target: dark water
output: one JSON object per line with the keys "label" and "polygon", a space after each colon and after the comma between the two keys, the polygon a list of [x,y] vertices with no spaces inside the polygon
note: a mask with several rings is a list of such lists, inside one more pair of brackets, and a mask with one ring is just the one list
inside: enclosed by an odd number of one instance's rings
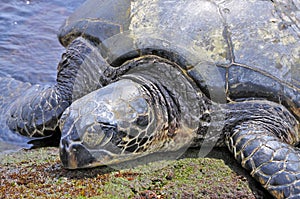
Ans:
{"label": "dark water", "polygon": [[57,36],[58,29],[65,19],[79,6],[85,1],[83,0],[66,0],[68,1],[54,0],[50,1],[46,0],[0,0],[0,56],[0,76],[10,76],[22,81],[34,83],[49,82],[54,82],[56,75],[56,66],[64,49],[63,48],[58,41]]}
{"label": "dark water", "polygon": [[[29,82],[32,84],[54,84],[56,77],[56,69],[62,53],[64,49],[58,41],[57,36],[59,28],[65,19],[78,7],[86,0],[68,0],[64,1],[58,0],[54,0],[50,1],[46,0],[0,0],[0,77],[10,77],[23,82]],[[6,112],[3,108],[0,111],[0,134],[5,135],[9,131],[5,125],[5,120],[4,116]],[[14,151],[18,149],[14,145],[1,141],[0,135],[0,152]],[[9,95],[0,89],[0,110],[7,101],[9,104]],[[3,80],[0,86],[5,87]]]}

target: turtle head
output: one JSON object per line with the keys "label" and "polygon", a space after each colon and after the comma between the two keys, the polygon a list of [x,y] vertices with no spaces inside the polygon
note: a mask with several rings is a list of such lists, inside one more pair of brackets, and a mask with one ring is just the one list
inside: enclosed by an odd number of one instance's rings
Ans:
{"label": "turtle head", "polygon": [[122,162],[150,152],[150,147],[157,149],[162,147],[160,141],[165,133],[161,132],[164,128],[167,119],[161,109],[154,107],[146,93],[140,85],[129,80],[121,80],[89,94],[73,103],[69,109],[63,114],[61,121],[62,138],[60,144],[60,154],[63,165],[68,168],[72,168],[91,167],[101,165],[107,165]]}
{"label": "turtle head", "polygon": [[176,96],[173,96],[162,87],[153,82],[158,79],[149,81],[135,75],[124,76],[119,80],[89,94],[75,101],[63,114],[61,118],[60,128],[62,133],[62,137],[60,143],[60,155],[63,165],[67,168],[72,169],[115,164],[140,157],[151,153],[165,151],[175,151],[184,146],[189,145],[194,135],[192,131],[196,131],[198,126],[197,119],[193,119],[186,117],[182,118],[180,107],[184,110],[186,115],[194,115],[195,110],[190,110],[186,107],[181,107],[177,101]]}

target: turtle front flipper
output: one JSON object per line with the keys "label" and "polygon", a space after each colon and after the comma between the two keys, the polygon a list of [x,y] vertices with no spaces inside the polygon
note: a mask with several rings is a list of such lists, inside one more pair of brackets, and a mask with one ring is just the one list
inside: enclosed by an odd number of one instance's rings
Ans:
{"label": "turtle front flipper", "polygon": [[228,121],[226,143],[230,150],[234,155],[235,159],[246,169],[250,171],[251,175],[276,198],[300,198],[300,151],[291,146],[298,143],[299,139],[298,130],[299,126],[295,119],[283,106],[268,102],[253,101],[255,102],[246,102],[229,105],[230,107]]}
{"label": "turtle front flipper", "polygon": [[86,94],[103,86],[110,82],[115,70],[111,67],[99,53],[99,49],[90,42],[82,38],[76,38],[69,46],[63,55],[58,67],[57,83],[55,85],[46,87],[36,85],[25,91],[23,95],[14,101],[9,111],[9,117],[7,120],[7,124],[10,129],[11,130],[27,137],[45,137],[57,134],[57,137],[60,137],[58,126],[58,120],[65,109],[75,100]]}

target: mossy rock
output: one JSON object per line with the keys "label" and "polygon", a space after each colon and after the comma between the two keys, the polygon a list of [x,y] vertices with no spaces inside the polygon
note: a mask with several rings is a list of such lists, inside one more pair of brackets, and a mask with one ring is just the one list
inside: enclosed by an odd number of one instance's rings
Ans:
{"label": "mossy rock", "polygon": [[138,166],[134,168],[118,170],[108,167],[100,167],[92,169],[71,170],[67,170],[62,167],[59,158],[57,148],[43,148],[26,151],[24,150],[14,153],[0,156],[1,163],[0,172],[1,179],[0,198],[107,198],[209,198],[255,198],[255,190],[252,194],[247,177],[234,172],[230,167],[226,165],[222,159],[208,158],[185,158],[178,160],[158,161]]}

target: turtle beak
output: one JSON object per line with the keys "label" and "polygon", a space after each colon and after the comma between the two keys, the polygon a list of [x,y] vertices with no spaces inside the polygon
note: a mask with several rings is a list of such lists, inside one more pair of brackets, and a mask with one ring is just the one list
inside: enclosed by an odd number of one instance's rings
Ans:
{"label": "turtle beak", "polygon": [[105,150],[95,150],[87,149],[81,142],[79,137],[76,133],[72,132],[72,133],[66,136],[62,137],[59,148],[60,152],[59,151],[61,161],[64,167],[68,169],[88,168],[90,167],[101,166],[105,165],[104,163],[109,161],[113,159],[113,156],[110,154]]}
{"label": "turtle beak", "polygon": [[77,133],[73,131],[71,134],[61,138],[59,150],[60,148],[60,158],[62,163],[64,167],[70,169],[74,169],[82,167],[88,163],[91,163],[95,161],[95,159],[85,147],[80,143],[80,139]]}
{"label": "turtle beak", "polygon": [[79,144],[72,144],[71,146],[67,147],[66,141],[63,140],[61,144],[60,151],[60,156],[62,163],[65,168],[72,169],[82,168],[87,162],[91,163],[95,161],[95,159],[88,151],[85,147]]}

